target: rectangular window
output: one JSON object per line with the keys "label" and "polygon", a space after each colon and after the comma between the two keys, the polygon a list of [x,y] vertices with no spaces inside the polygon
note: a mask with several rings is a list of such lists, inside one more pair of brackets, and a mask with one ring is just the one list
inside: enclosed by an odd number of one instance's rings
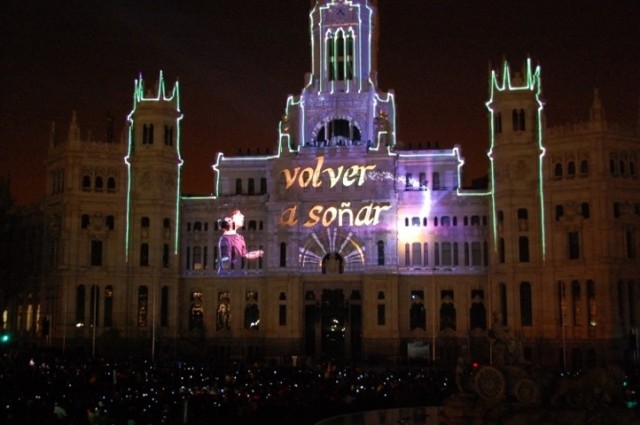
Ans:
{"label": "rectangular window", "polygon": [[520,302],[521,324],[523,326],[533,326],[532,315],[532,303],[531,284],[528,282],[521,282],[520,287]]}
{"label": "rectangular window", "polygon": [[101,266],[102,264],[102,255],[103,245],[101,240],[92,240],[91,243],[91,266]]}
{"label": "rectangular window", "polygon": [[149,244],[147,243],[142,243],[140,249],[140,266],[149,266]]}
{"label": "rectangular window", "polygon": [[287,310],[286,305],[279,305],[279,326],[286,326],[287,322]]}
{"label": "rectangular window", "polygon": [[169,252],[169,244],[163,244],[162,263],[163,268],[168,268],[170,264],[169,261],[170,257]]}
{"label": "rectangular window", "polygon": [[194,270],[202,270],[202,252],[201,247],[197,246],[193,247],[192,254],[193,259],[192,268]]}
{"label": "rectangular window", "polygon": [[451,243],[449,242],[443,242],[442,245],[442,266],[451,266],[452,264],[452,256]]}
{"label": "rectangular window", "polygon": [[424,291],[420,290],[412,290],[411,293],[410,322],[410,331],[418,328],[426,330],[426,312],[424,306]]}
{"label": "rectangular window", "polygon": [[385,319],[386,312],[385,305],[383,304],[378,304],[377,307],[377,322],[378,326],[384,326],[386,322]]}
{"label": "rectangular window", "polygon": [[422,255],[421,248],[421,244],[418,242],[416,242],[412,244],[412,266],[415,267],[419,267],[423,264],[421,264]]}
{"label": "rectangular window", "polygon": [[519,258],[520,262],[528,262],[530,261],[529,252],[529,242],[528,237],[522,236],[520,237],[519,238]]}
{"label": "rectangular window", "polygon": [[636,257],[636,249],[635,236],[633,230],[627,230],[626,233],[626,244],[627,258],[630,259],[635,259]]}
{"label": "rectangular window", "polygon": [[471,245],[471,265],[475,267],[477,267],[481,266],[481,246],[480,242],[472,242]]}
{"label": "rectangular window", "polygon": [[580,259],[579,237],[579,233],[576,231],[571,231],[567,233],[568,247],[568,255],[569,259]]}

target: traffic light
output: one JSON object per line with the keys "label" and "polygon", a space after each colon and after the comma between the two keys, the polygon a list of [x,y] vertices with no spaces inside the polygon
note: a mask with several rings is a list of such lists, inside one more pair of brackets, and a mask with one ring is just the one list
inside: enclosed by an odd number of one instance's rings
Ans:
{"label": "traffic light", "polygon": [[4,333],[0,334],[0,343],[3,344],[7,344],[10,342],[11,338],[11,337],[10,333],[6,332],[2,332]]}

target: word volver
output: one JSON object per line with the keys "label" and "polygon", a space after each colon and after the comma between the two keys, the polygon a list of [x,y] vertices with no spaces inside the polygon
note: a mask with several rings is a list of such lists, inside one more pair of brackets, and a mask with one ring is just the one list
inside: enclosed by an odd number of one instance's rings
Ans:
{"label": "word volver", "polygon": [[331,188],[335,187],[341,180],[344,186],[350,186],[354,184],[361,187],[365,182],[367,170],[374,170],[377,165],[354,165],[347,167],[341,165],[335,168],[329,167],[323,168],[324,160],[324,156],[317,156],[315,167],[305,167],[307,168],[296,167],[291,170],[287,169],[281,170],[285,177],[286,190],[296,183],[301,189],[310,186],[316,188],[322,186],[322,174],[326,173],[329,177],[329,183]]}

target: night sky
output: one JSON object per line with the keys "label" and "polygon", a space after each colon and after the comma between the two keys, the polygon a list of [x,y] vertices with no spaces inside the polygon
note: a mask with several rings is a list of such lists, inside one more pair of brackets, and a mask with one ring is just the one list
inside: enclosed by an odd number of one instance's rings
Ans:
{"label": "night sky", "polygon": [[[169,86],[179,79],[182,99],[183,123],[184,193],[210,194],[214,185],[211,167],[219,150],[234,155],[238,150],[276,148],[278,124],[288,95],[301,93],[305,74],[310,71],[309,0],[151,0],[60,1],[6,0],[0,6],[0,176],[11,176],[13,196],[20,205],[42,198],[45,193],[45,163],[52,120],[65,137],[72,111],[76,110],[84,138],[90,130],[93,139],[105,140],[107,115],[114,116],[118,136],[132,107],[134,80],[142,73],[148,87],[154,85],[161,69]],[[489,144],[486,108],[489,67],[497,68],[504,57],[517,69],[529,58],[542,67],[542,84],[548,125],[585,120],[597,87],[609,120],[631,125],[637,122],[640,93],[640,0],[531,1],[379,0],[380,32],[378,79],[381,91],[395,90],[398,111],[398,140],[407,147],[438,143],[441,148],[461,145],[467,179],[484,175]]]}

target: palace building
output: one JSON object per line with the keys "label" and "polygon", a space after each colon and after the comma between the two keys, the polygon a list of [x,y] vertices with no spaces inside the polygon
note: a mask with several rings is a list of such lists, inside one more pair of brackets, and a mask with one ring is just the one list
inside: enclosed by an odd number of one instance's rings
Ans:
{"label": "palace building", "polygon": [[[47,194],[42,203],[42,275],[9,300],[3,316],[4,328],[54,347],[106,353],[120,348],[166,356],[194,353],[216,359],[334,359],[348,361],[423,359],[451,364],[459,357],[485,362],[506,363],[518,356],[544,364],[578,368],[620,360],[636,354],[635,335],[640,323],[639,233],[640,229],[639,130],[617,127],[608,122],[596,91],[588,121],[557,128],[547,128],[541,98],[541,69],[527,62],[515,72],[507,62],[491,73],[486,105],[489,122],[487,183],[480,188],[462,187],[463,153],[460,148],[406,149],[397,142],[395,94],[379,90],[377,83],[378,20],[375,0],[313,0],[310,15],[311,68],[300,94],[283,100],[284,112],[271,153],[213,157],[212,197],[182,196],[181,121],[180,86],[168,84],[162,76],[150,86],[141,78],[135,82],[133,107],[123,139],[108,136],[103,142],[84,140],[74,114],[66,138],[52,136],[47,163]],[[223,222],[236,209],[242,213],[245,222],[229,226],[244,238],[247,251],[263,255],[233,258],[220,242]],[[505,341],[520,347],[517,353],[499,348]]]}

